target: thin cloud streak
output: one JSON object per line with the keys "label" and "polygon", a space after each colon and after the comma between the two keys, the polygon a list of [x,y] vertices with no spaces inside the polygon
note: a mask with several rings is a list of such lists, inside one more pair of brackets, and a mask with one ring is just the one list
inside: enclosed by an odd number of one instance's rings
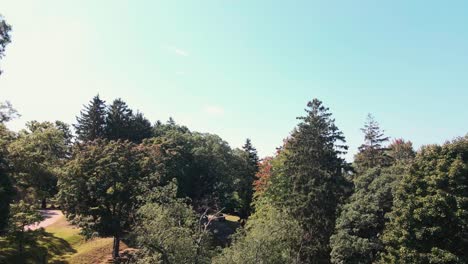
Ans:
{"label": "thin cloud streak", "polygon": [[177,47],[171,46],[169,46],[166,48],[177,55],[181,56],[186,57],[190,55],[188,51],[181,49]]}

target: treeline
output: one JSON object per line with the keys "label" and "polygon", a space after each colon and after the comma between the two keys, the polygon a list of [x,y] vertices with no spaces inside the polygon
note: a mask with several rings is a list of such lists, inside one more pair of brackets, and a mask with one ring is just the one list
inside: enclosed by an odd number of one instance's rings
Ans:
{"label": "treeline", "polygon": [[[97,96],[80,112],[75,125],[77,136],[73,137],[67,125],[61,122],[28,122],[27,129],[14,134],[1,124],[2,162],[2,220],[2,228],[19,243],[24,236],[24,226],[39,219],[34,209],[47,203],[58,204],[72,222],[80,226],[85,236],[113,236],[115,240],[113,253],[114,259],[119,260],[119,239],[125,239],[140,249],[132,261],[139,263],[421,263],[466,263],[468,204],[468,135],[440,145],[423,146],[417,153],[410,142],[400,139],[390,141],[370,114],[363,128],[364,141],[351,164],[342,159],[347,150],[343,134],[335,124],[329,109],[316,99],[308,103],[305,114],[275,155],[260,161],[249,139],[242,149],[231,149],[228,144],[216,135],[194,132],[170,119],[165,125],[158,121],[153,125],[140,113],[136,114],[119,98],[109,106]],[[220,213],[237,214],[248,221],[232,236],[229,245],[216,243],[210,226],[213,216]],[[4,104],[2,113],[6,122],[16,114],[9,104]]]}
{"label": "treeline", "polygon": [[[129,262],[137,263],[468,263],[468,135],[447,142],[442,145],[427,145],[415,152],[410,141],[399,139],[390,141],[371,115],[363,127],[364,141],[351,164],[342,158],[348,148],[343,134],[336,125],[329,109],[316,99],[308,103],[304,116],[298,117],[299,122],[274,156],[260,160],[249,139],[241,149],[233,149],[217,135],[195,132],[170,120],[153,124],[141,113],[131,110],[123,100],[117,98],[109,105],[97,96],[78,114],[74,135],[68,125],[62,122],[27,122],[26,128],[16,133],[6,128],[5,123],[19,115],[9,102],[0,103],[0,243],[15,246],[16,264],[27,261],[40,262],[25,246],[36,238],[34,231],[27,231],[24,227],[41,219],[37,209],[59,205],[71,222],[79,226],[85,236],[114,236],[113,259],[119,263],[119,241],[123,239],[139,249]],[[212,226],[222,213],[238,214],[242,219],[242,225],[226,244],[217,242]],[[9,40],[10,27],[0,16],[0,59]]]}
{"label": "treeline", "polygon": [[[172,244],[160,245],[156,249],[150,244],[147,250],[140,250],[140,258],[144,259],[144,252],[152,257],[164,251],[175,252],[167,259],[183,259],[187,262],[188,248],[194,249],[189,259],[197,258],[204,259],[220,242],[213,239],[208,223],[208,216],[224,213],[234,214],[246,219],[252,210],[253,190],[252,185],[255,179],[259,159],[256,151],[248,138],[242,149],[233,149],[217,135],[190,131],[187,127],[176,124],[172,117],[166,124],[159,121],[153,125],[140,113],[135,113],[119,98],[108,105],[96,95],[81,111],[74,126],[77,136],[72,135],[69,126],[61,122],[28,122],[25,129],[17,133],[8,130],[4,124],[17,114],[10,103],[3,103],[1,112],[4,117],[0,126],[2,149],[2,206],[2,233],[10,237],[17,245],[19,254],[23,254],[23,241],[27,240],[28,233],[24,227],[41,219],[35,208],[44,208],[48,205],[60,206],[71,222],[80,226],[87,237],[98,236],[113,236],[115,240],[113,254],[116,259],[119,254],[119,242],[121,238],[130,239],[141,248],[148,243],[146,235],[152,232],[161,232],[157,225],[164,225],[169,231],[191,233],[185,244],[176,236]],[[157,222],[146,214],[152,215],[158,210]]]}
{"label": "treeline", "polygon": [[231,246],[224,249],[222,253],[213,259],[214,263],[468,263],[468,135],[449,141],[442,145],[428,145],[415,152],[410,141],[400,139],[389,141],[371,115],[363,127],[364,142],[350,165],[341,158],[347,148],[342,134],[336,126],[327,108],[317,99],[308,104],[305,116],[299,118],[300,122],[278,151],[277,156],[262,160],[255,187],[255,211],[249,219],[245,228],[238,231]]}

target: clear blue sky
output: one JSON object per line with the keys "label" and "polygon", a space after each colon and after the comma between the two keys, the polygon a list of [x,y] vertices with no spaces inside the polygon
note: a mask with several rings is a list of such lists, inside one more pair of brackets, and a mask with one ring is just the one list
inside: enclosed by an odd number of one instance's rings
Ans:
{"label": "clear blue sky", "polygon": [[14,129],[22,128],[27,120],[61,120],[72,123],[83,105],[98,93],[107,101],[121,96],[133,108],[141,110],[151,121],[166,120],[170,117],[194,130],[219,134],[234,147],[241,146],[246,137],[250,137],[262,156],[272,154],[296,124],[295,116],[302,115],[307,100],[320,98],[332,111],[350,146],[349,159],[362,141],[361,128],[367,113],[372,113],[391,137],[409,139],[418,147],[422,144],[437,143],[468,133],[468,1],[241,1],[237,0],[189,1],[140,1],[90,0],[86,1],[42,0],[33,1],[1,0],[0,12],[13,27],[13,39],[0,66],[5,72],[0,78],[0,100],[10,100],[23,116],[9,125]]}

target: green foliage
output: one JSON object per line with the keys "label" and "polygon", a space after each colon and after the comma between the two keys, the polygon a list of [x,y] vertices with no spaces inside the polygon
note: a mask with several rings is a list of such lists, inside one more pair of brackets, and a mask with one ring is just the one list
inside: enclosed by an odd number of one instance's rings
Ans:
{"label": "green foliage", "polygon": [[381,237],[385,224],[385,214],[391,211],[393,200],[393,190],[402,174],[405,170],[402,168],[389,168],[385,169],[375,168],[367,171],[355,179],[355,191],[347,204],[343,206],[340,216],[337,220],[335,233],[331,238],[331,245],[332,249],[331,256],[332,263],[374,263],[378,257],[383,248]]}
{"label": "green foliage", "polygon": [[354,166],[356,167],[357,171],[361,173],[370,168],[381,166],[391,166],[391,158],[387,155],[386,148],[382,144],[388,141],[389,137],[384,136],[384,134],[379,125],[370,113],[367,118],[366,122],[364,126],[361,130],[364,134],[364,142],[359,148],[359,153],[355,155]]}
{"label": "green foliage", "polygon": [[178,197],[189,197],[197,210],[203,207],[224,208],[228,211],[236,211],[242,204],[237,192],[240,188],[242,180],[250,178],[248,156],[245,151],[233,150],[219,136],[186,131],[173,124],[168,128],[157,137],[145,140],[142,145],[152,163],[157,165],[159,178],[162,184],[168,183],[171,179],[176,178],[178,182]]}
{"label": "green foliage", "polygon": [[275,203],[284,204],[296,218],[302,227],[300,261],[307,263],[329,263],[330,255],[329,239],[334,231],[337,207],[343,201],[350,189],[350,185],[343,176],[343,172],[348,166],[344,159],[340,157],[347,149],[343,135],[336,126],[327,108],[323,106],[321,101],[315,99],[308,103],[306,111],[307,115],[299,118],[300,122],[285,145],[283,152],[284,158],[283,167],[279,172],[279,176],[272,177],[272,181],[268,193]]}
{"label": "green foliage", "polygon": [[208,231],[204,229],[200,218],[196,215],[191,206],[187,205],[185,199],[177,198],[177,188],[176,181],[172,180],[167,186],[157,188],[146,198],[147,203],[139,209],[137,214],[138,219],[134,233],[140,251],[137,257],[137,263],[210,263],[211,252],[210,249],[210,237]]}
{"label": "green foliage", "polygon": [[28,130],[24,130],[20,131],[18,138],[11,143],[8,148],[9,154],[9,159],[12,165],[15,184],[19,192],[21,199],[25,199],[34,204],[37,199],[43,200],[43,207],[45,207],[44,199],[53,196],[57,191],[56,186],[57,180],[57,176],[60,172],[60,168],[64,163],[69,151],[69,140],[66,134],[63,130],[63,123],[58,123],[61,124],[60,128],[49,122],[42,122],[32,121],[27,123]]}
{"label": "green foliage", "polygon": [[396,164],[406,166],[410,164],[413,160],[416,154],[413,148],[412,143],[411,141],[406,141],[402,139],[395,139],[388,147],[387,153],[391,158],[393,163]]}
{"label": "green foliage", "polygon": [[151,124],[141,113],[133,114],[133,112],[124,101],[120,99],[116,99],[109,107],[106,118],[106,125],[105,129],[106,137],[111,140],[115,140],[120,139],[124,140],[126,139],[137,143],[141,142],[145,138],[151,137],[152,133],[152,128]]}
{"label": "green foliage", "polygon": [[[411,162],[413,150],[410,142],[406,143],[402,140],[397,140],[388,148],[383,147],[382,143],[388,141],[388,137],[384,137],[383,133],[376,122],[370,114],[363,130],[365,134],[365,143],[359,148],[359,152],[355,157],[354,165],[358,170],[354,180],[355,189],[347,204],[341,208],[340,216],[337,220],[335,233],[330,240],[332,249],[331,256],[332,263],[375,263],[383,249],[383,244],[381,237],[386,221],[385,215],[390,212],[393,204],[393,194],[395,186],[401,177],[407,170],[407,166]],[[394,163],[394,167],[387,167]]]}
{"label": "green foliage", "polygon": [[247,139],[245,144],[242,147],[245,154],[241,157],[245,160],[245,164],[238,169],[244,169],[244,170],[238,179],[238,191],[241,202],[240,215],[243,218],[247,218],[250,214],[252,210],[251,205],[253,199],[254,187],[253,185],[256,178],[256,175],[259,169],[259,158],[256,150],[253,146],[250,139]]}
{"label": "green foliage", "polygon": [[105,103],[97,94],[91,101],[80,113],[80,115],[77,119],[77,124],[74,125],[79,140],[83,142],[106,138],[112,140],[129,140],[133,142],[139,143],[144,139],[152,136],[153,130],[151,123],[142,115],[144,114],[138,112],[135,114],[122,99],[116,99],[108,108]]}
{"label": "green foliage", "polygon": [[389,215],[390,221],[386,227],[383,240],[387,251],[382,257],[382,262],[387,263],[468,263],[466,252],[468,245],[467,235],[468,225],[468,135],[440,146],[434,145],[423,147],[416,157],[414,164],[411,169],[411,173],[403,177],[395,193],[393,212]]}
{"label": "green foliage", "polygon": [[164,124],[160,121],[158,120],[155,124],[153,128],[153,136],[158,137],[164,136],[168,133],[171,133],[175,131],[183,134],[188,133],[190,133],[190,130],[185,126],[179,125],[171,118],[170,117],[166,124]]}
{"label": "green foliage", "polygon": [[10,167],[8,160],[8,152],[7,148],[10,143],[13,139],[13,133],[7,129],[5,125],[0,123],[0,234],[2,234],[6,227],[8,222],[9,210],[9,205],[13,199],[14,191],[11,178]]}
{"label": "green foliage", "polygon": [[[3,17],[3,16],[0,15],[0,59],[2,59],[4,55],[5,49],[5,48],[11,41],[10,30],[11,32],[11,26],[8,24],[6,22]],[[0,69],[0,76],[2,72]]]}
{"label": "green foliage", "polygon": [[105,137],[106,115],[106,108],[105,101],[100,99],[99,95],[96,95],[90,102],[80,113],[80,115],[77,119],[77,124],[74,124],[74,127],[79,140],[84,141],[91,141],[96,139]]}
{"label": "green foliage", "polygon": [[113,101],[113,102],[109,107],[106,118],[106,138],[111,140],[124,139],[129,139],[131,136],[131,123],[133,112],[124,101],[119,98]]}
{"label": "green foliage", "polygon": [[11,205],[10,218],[10,222],[9,227],[12,232],[18,232],[20,233],[24,231],[26,226],[37,222],[41,221],[43,218],[35,206],[29,204],[22,200],[21,200]]}
{"label": "green foliage", "polygon": [[4,123],[16,118],[20,116],[18,113],[16,109],[14,109],[12,105],[9,101],[4,101],[6,102],[0,102],[0,123]]}
{"label": "green foliage", "polygon": [[235,205],[233,202],[234,196],[233,196],[235,188],[233,183],[237,174],[237,168],[231,164],[235,159],[233,152],[226,141],[222,140],[219,136],[210,134],[192,133],[193,147],[192,151],[193,159],[193,165],[192,169],[193,181],[193,196],[191,196],[198,205],[219,209],[225,208],[228,212],[234,210]]}
{"label": "green foliage", "polygon": [[284,208],[277,208],[268,203],[263,203],[259,202],[255,213],[249,219],[244,229],[240,229],[235,236],[231,246],[224,249],[221,255],[213,259],[213,263],[219,264],[224,263],[253,264],[261,263],[270,264],[296,263],[301,245],[301,236],[302,230],[299,221]]}
{"label": "green foliage", "polygon": [[25,232],[29,232],[24,229],[28,225],[41,221],[43,218],[40,213],[36,209],[36,207],[27,203],[22,200],[11,205],[10,212],[8,228],[9,228],[9,233],[14,236],[17,242],[18,246],[18,251],[21,256],[24,250]]}
{"label": "green foliage", "polygon": [[[118,241],[123,234],[129,227],[139,203],[138,197],[142,195],[142,181],[148,176],[145,172],[142,161],[146,160],[135,144],[125,141],[95,140],[84,145],[78,146],[74,149],[73,156],[66,168],[66,173],[59,180],[60,190],[58,196],[62,207],[73,222],[84,228],[84,233],[89,236],[96,234],[104,236],[113,236]],[[118,244],[113,252],[118,255]]]}

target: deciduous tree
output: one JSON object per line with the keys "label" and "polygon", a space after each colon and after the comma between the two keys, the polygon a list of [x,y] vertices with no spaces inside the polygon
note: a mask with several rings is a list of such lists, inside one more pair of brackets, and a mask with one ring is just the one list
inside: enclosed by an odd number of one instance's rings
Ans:
{"label": "deciduous tree", "polygon": [[127,141],[118,141],[97,140],[75,147],[72,158],[66,167],[66,172],[59,180],[59,200],[68,217],[83,228],[85,234],[90,236],[94,233],[103,236],[114,236],[113,254],[114,259],[119,256],[119,242],[123,235],[130,227],[139,204],[138,197],[142,196],[144,182],[150,175],[143,167],[145,159],[143,153],[139,151],[134,144]]}
{"label": "deciduous tree", "polygon": [[395,193],[393,212],[389,215],[390,221],[386,227],[383,240],[386,246],[386,252],[381,258],[381,263],[468,263],[468,258],[466,251],[468,244],[467,236],[468,224],[468,136],[445,143],[443,146],[431,145],[423,147],[417,155],[409,173],[403,177]]}
{"label": "deciduous tree", "polygon": [[301,238],[302,230],[299,221],[288,211],[284,208],[278,208],[268,203],[264,203],[257,207],[256,211],[249,219],[244,229],[239,229],[235,235],[231,246],[223,250],[222,254],[214,258],[212,263],[219,264],[224,263],[247,264],[253,264],[262,263],[267,264],[299,263],[299,250],[301,247]]}
{"label": "deciduous tree", "polygon": [[42,122],[32,121],[27,123],[27,129],[20,131],[18,138],[11,143],[8,148],[9,154],[9,158],[13,171],[14,181],[16,186],[20,193],[20,198],[34,204],[36,199],[42,200],[42,207],[45,208],[46,204],[46,199],[52,197],[57,191],[56,185],[57,181],[57,176],[60,172],[60,168],[64,163],[67,157],[69,148],[67,144],[69,142],[63,130],[59,129],[55,124],[48,122]]}

